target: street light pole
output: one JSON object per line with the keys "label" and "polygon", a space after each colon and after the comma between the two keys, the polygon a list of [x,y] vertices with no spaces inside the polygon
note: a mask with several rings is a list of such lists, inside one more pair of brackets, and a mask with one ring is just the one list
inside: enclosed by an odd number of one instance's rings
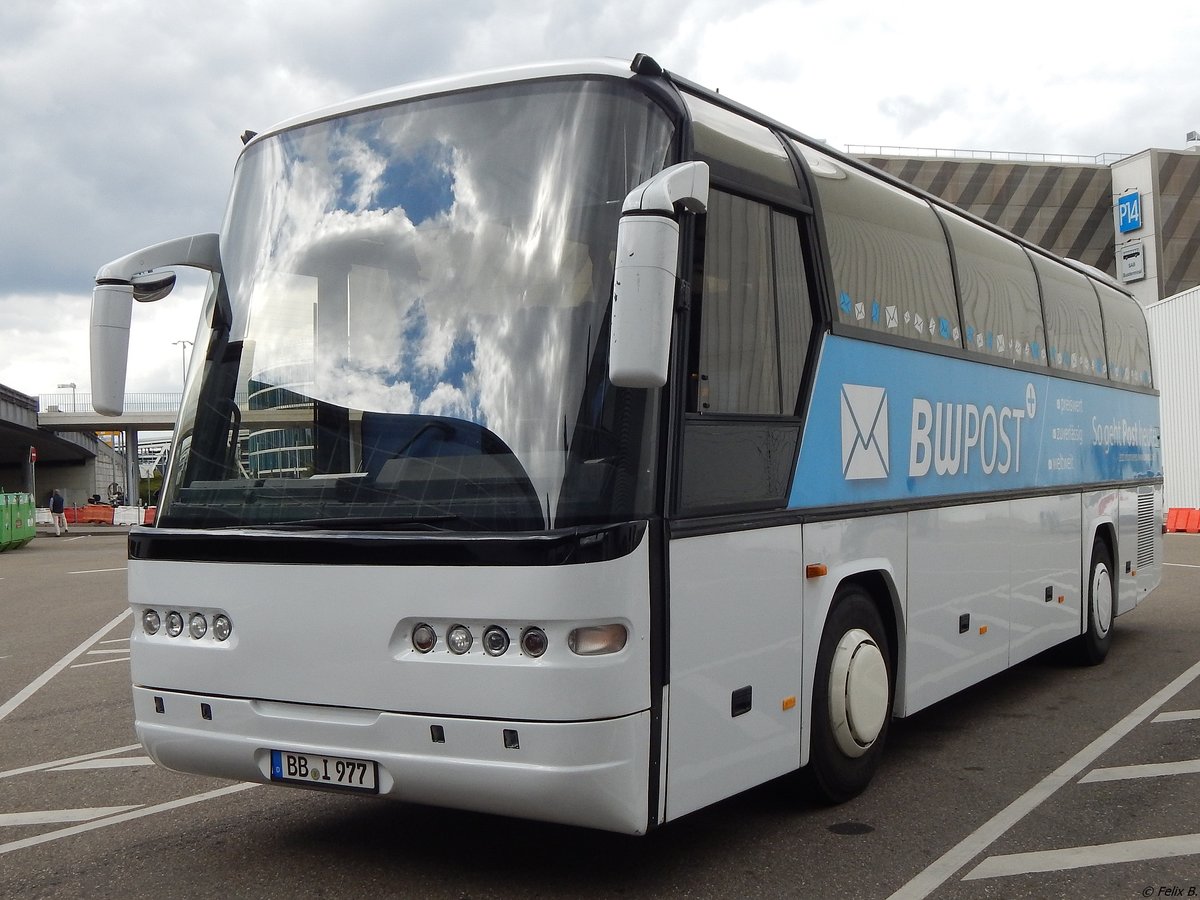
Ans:
{"label": "street light pole", "polygon": [[73,382],[69,383],[61,383],[56,386],[60,389],[70,388],[72,393],[72,413],[77,412],[76,401],[76,383]]}
{"label": "street light pole", "polygon": [[186,356],[188,347],[193,345],[193,341],[183,340],[173,341],[173,345],[181,345],[181,358],[183,378],[183,385],[186,390],[186,377],[187,361]]}

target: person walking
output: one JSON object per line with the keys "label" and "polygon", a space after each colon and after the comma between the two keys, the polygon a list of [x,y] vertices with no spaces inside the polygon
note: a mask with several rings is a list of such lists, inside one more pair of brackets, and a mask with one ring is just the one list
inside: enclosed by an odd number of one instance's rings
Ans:
{"label": "person walking", "polygon": [[50,509],[56,532],[56,536],[69,532],[65,517],[65,500],[58,489],[54,489],[50,501]]}

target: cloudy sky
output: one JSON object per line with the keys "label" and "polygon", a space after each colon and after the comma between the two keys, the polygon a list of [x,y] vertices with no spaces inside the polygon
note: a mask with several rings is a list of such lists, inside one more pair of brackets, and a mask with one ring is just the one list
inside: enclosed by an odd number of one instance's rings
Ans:
{"label": "cloudy sky", "polygon": [[[588,5],[567,0],[338,0],[2,0],[0,9],[0,246],[0,383],[29,394],[56,393],[58,383],[75,382],[80,393],[88,392],[87,328],[92,280],[102,263],[154,242],[219,229],[241,134],[353,95],[413,80],[498,66],[573,57],[652,55],[666,67],[842,148],[851,144],[1087,155],[1186,146],[1185,133],[1200,129],[1196,60],[1200,50],[1200,16],[1191,0],[1145,0],[1137,5],[1100,0],[1085,4],[1023,0],[981,6],[935,0],[742,0],[738,4],[711,0],[612,0]],[[203,280],[181,272],[180,287],[164,301],[135,308],[128,391],[179,391],[185,347],[194,334]]]}

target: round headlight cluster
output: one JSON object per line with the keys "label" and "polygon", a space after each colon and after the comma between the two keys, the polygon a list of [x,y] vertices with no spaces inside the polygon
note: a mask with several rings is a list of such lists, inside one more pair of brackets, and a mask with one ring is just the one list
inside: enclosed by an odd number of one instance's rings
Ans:
{"label": "round headlight cluster", "polygon": [[[499,625],[491,624],[484,629],[480,642],[484,651],[488,656],[497,657],[504,655],[510,648],[512,641],[507,630]],[[455,623],[446,630],[444,637],[448,651],[453,655],[460,656],[469,653],[475,644],[475,637],[467,625]],[[549,640],[544,630],[536,626],[529,626],[520,633],[519,645],[522,653],[531,657],[540,657],[547,651]],[[431,653],[438,644],[438,635],[433,625],[421,621],[413,627],[410,637],[413,648],[421,654]]]}
{"label": "round headlight cluster", "polygon": [[[212,617],[211,624],[205,614],[200,612],[193,612],[186,621],[187,631],[192,639],[199,640],[205,637],[211,631],[212,637],[219,642],[227,641],[232,633],[232,623],[228,616],[219,613]],[[148,635],[156,635],[162,629],[170,639],[178,637],[184,632],[185,624],[184,615],[177,610],[171,610],[163,614],[154,609],[146,609],[142,615],[143,630]]]}

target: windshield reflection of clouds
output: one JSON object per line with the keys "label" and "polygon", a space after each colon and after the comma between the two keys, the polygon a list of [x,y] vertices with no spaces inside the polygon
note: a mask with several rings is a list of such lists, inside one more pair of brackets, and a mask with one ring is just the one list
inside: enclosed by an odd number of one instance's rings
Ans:
{"label": "windshield reflection of clouds", "polygon": [[275,371],[309,371],[308,383],[292,389],[321,401],[356,410],[455,417],[477,423],[498,435],[519,457],[552,511],[566,466],[564,441],[579,414],[584,383],[607,305],[617,213],[625,192],[664,163],[670,125],[646,111],[618,118],[611,86],[578,81],[547,87],[521,86],[374,111],[289,132],[251,148],[242,162],[223,249],[235,314],[233,338],[247,341],[241,382]]}

